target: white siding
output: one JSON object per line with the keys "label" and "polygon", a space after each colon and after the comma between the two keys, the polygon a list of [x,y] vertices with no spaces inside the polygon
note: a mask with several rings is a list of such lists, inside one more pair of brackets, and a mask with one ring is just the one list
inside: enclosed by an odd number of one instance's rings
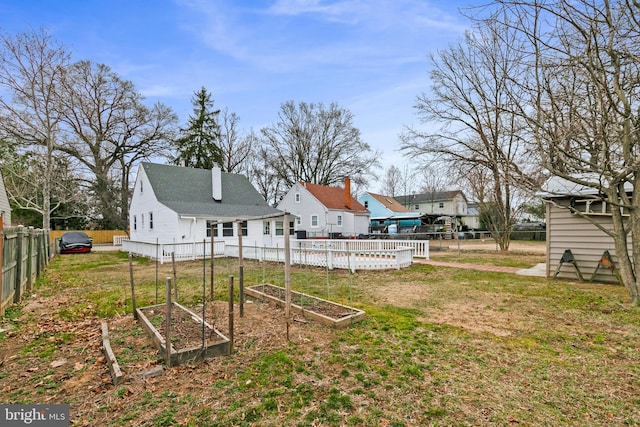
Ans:
{"label": "white siding", "polygon": [[[553,278],[565,250],[570,249],[574,257],[582,275],[585,280],[590,280],[603,255],[604,251],[608,250],[615,264],[617,265],[613,239],[586,219],[570,213],[569,210],[547,204],[547,275]],[[577,273],[572,264],[565,262],[557,276],[558,278],[577,279]],[[605,268],[600,268],[594,280],[601,282],[617,282],[615,275],[609,270]],[[612,228],[610,216],[597,216],[598,221],[608,229]]]}
{"label": "white siding", "polygon": [[[155,243],[157,238],[158,243],[178,243],[182,241],[180,232],[178,229],[178,217],[176,213],[157,201],[156,197],[150,184],[142,167],[139,167],[130,208],[130,236],[131,240],[144,242]],[[153,211],[153,231],[149,227],[149,213]],[[134,228],[134,217],[136,221],[136,225]],[[144,214],[144,223],[141,219]]]}
{"label": "white siding", "polygon": [[[300,225],[295,226],[295,230],[305,230],[309,237],[316,237],[327,236],[329,231],[327,223],[331,223],[335,225],[337,221],[337,216],[329,220],[327,209],[308,191],[299,183],[296,183],[289,191],[278,205],[277,208],[300,218]],[[311,226],[311,219],[313,215],[317,215],[318,219],[318,226]],[[296,204],[295,197],[296,192],[300,194],[300,202]]]}
{"label": "white siding", "polygon": [[0,214],[2,215],[2,219],[4,227],[7,228],[11,226],[11,210],[3,178],[0,172]]}
{"label": "white siding", "polygon": [[368,234],[369,229],[370,219],[369,215],[357,214],[352,213],[348,212],[340,212],[343,216],[343,226],[341,231],[345,237],[348,236],[357,236],[361,234]]}

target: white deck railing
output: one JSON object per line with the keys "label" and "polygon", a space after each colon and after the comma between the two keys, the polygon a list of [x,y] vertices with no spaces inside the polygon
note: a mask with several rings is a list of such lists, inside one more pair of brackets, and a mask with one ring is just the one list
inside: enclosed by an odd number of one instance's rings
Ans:
{"label": "white deck railing", "polygon": [[[370,241],[358,240],[348,240],[308,239],[302,240],[292,239],[290,244],[291,250],[291,263],[323,267],[331,269],[338,268],[354,271],[363,270],[398,269],[410,266],[414,256],[428,258],[428,242],[399,240],[395,241],[389,240]],[[122,244],[122,250],[155,259],[159,259],[161,263],[171,260],[171,254],[175,253],[175,260],[191,260],[210,256],[210,242],[167,244],[160,244],[130,241],[124,240]],[[284,247],[263,247],[247,245],[243,245],[243,258],[254,259],[264,261],[285,262]],[[214,256],[239,257],[239,248],[237,244],[232,244],[221,241],[215,241]]]}
{"label": "white deck railing", "polygon": [[129,236],[125,235],[114,235],[113,238],[113,244],[114,246],[118,246],[122,245],[122,242],[126,240],[129,240]]}
{"label": "white deck railing", "polygon": [[421,258],[429,258],[429,240],[366,240],[324,239],[291,239],[291,248],[324,249],[328,248],[330,249],[348,251],[361,253],[362,252],[385,251],[394,250],[400,247],[409,247],[413,249],[413,256]]}
{"label": "white deck railing", "polygon": [[[393,249],[363,251],[343,250],[324,247],[323,249],[291,248],[291,264],[307,265],[320,267],[346,269],[353,271],[364,270],[397,269],[408,267],[412,264],[413,248],[406,246]],[[243,245],[243,257],[263,261],[284,262],[285,258],[284,247],[260,247]],[[239,253],[238,245],[227,244],[225,250],[225,256],[237,257]]]}
{"label": "white deck railing", "polygon": [[[122,251],[130,252],[137,255],[144,256],[154,259],[158,259],[162,265],[166,261],[171,261],[172,252],[176,260],[193,260],[211,256],[211,242],[181,243],[153,243],[124,240],[122,243]],[[225,256],[225,241],[214,241],[214,256]]]}

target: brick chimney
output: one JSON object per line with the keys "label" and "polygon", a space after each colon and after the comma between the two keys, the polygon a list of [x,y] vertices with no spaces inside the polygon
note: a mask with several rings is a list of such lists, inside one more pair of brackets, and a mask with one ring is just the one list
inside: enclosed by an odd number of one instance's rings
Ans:
{"label": "brick chimney", "polygon": [[350,184],[350,179],[349,177],[345,177],[344,181],[345,193],[345,207],[350,208],[351,195]]}

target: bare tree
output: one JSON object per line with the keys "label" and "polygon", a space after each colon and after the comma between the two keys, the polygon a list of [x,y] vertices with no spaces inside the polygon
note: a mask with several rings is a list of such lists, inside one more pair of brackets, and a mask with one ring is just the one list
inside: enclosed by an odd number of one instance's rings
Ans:
{"label": "bare tree", "polygon": [[[13,205],[18,209],[32,211],[47,219],[50,224],[54,213],[64,206],[77,206],[76,212],[85,211],[82,215],[87,216],[88,212],[85,194],[82,190],[82,178],[75,173],[73,165],[66,157],[58,155],[53,163],[46,163],[46,148],[36,146],[24,155],[17,155],[11,159],[7,159],[2,163],[7,193]],[[48,213],[43,209],[49,209]]]}
{"label": "bare tree", "polygon": [[519,43],[493,21],[484,21],[475,33],[467,33],[465,41],[431,56],[432,70],[432,93],[419,95],[416,108],[422,121],[441,125],[433,133],[410,129],[402,135],[402,150],[409,156],[436,156],[458,171],[472,167],[486,170],[492,178],[491,193],[488,200],[493,211],[491,224],[487,224],[501,250],[508,250],[510,231],[514,223],[513,211],[520,189],[533,187],[536,183],[527,167],[537,165],[522,140],[524,122],[513,111],[515,89],[512,76],[527,72],[521,64]]}
{"label": "bare tree", "polygon": [[608,219],[587,215],[569,205],[564,207],[590,221],[613,239],[621,278],[635,304],[640,302],[640,193],[640,64],[640,5],[637,1],[581,0],[547,2],[506,0],[498,2],[500,9],[494,18],[525,42],[522,46],[523,60],[534,72],[527,80],[520,80],[520,88],[527,96],[527,102],[516,112],[525,120],[544,167],[552,174],[588,189],[601,201],[611,207]]}
{"label": "bare tree", "polygon": [[238,173],[247,172],[250,158],[252,156],[254,147],[259,143],[257,135],[251,130],[248,134],[244,134],[238,129],[239,117],[236,113],[230,112],[226,107],[222,111],[220,146],[222,153],[223,163],[221,166],[224,171],[232,173]]}
{"label": "bare tree", "polygon": [[359,130],[353,126],[353,117],[350,112],[334,103],[326,107],[322,104],[309,104],[302,102],[297,105],[290,101],[281,105],[278,122],[261,130],[267,150],[263,151],[278,178],[289,187],[300,180],[322,185],[333,185],[343,182],[345,176],[350,177],[354,185],[362,184],[375,175],[373,170],[379,166],[380,153],[372,151],[370,146],[361,139]]}
{"label": "bare tree", "polygon": [[143,98],[135,89],[131,82],[123,80],[106,65],[80,61],[70,68],[61,90],[62,112],[61,120],[64,125],[66,143],[58,149],[76,159],[93,176],[91,188],[96,199],[101,225],[105,228],[123,228],[127,227],[130,176],[135,164],[141,160],[165,154],[170,144],[177,118],[170,108],[158,103],[149,108],[142,104]]}
{"label": "bare tree", "polygon": [[396,165],[392,165],[386,170],[380,191],[383,194],[389,196],[394,197],[399,194],[399,190],[401,189],[402,181],[402,172]]}
{"label": "bare tree", "polygon": [[57,90],[66,71],[70,56],[65,49],[43,30],[13,36],[5,33],[0,34],[0,83],[11,97],[0,96],[0,128],[3,140],[14,141],[24,150],[34,147],[42,147],[38,152],[40,169],[37,181],[21,180],[21,194],[11,193],[14,202],[23,196],[31,201],[22,200],[19,204],[42,214],[42,227],[48,230],[50,226],[50,214],[56,207],[51,205],[55,171],[55,153],[60,144],[59,128],[60,124],[59,101]]}
{"label": "bare tree", "polygon": [[271,164],[266,146],[260,146],[256,152],[249,158],[249,177],[251,181],[256,187],[265,200],[272,206],[276,206],[278,202],[282,199],[288,188]]}

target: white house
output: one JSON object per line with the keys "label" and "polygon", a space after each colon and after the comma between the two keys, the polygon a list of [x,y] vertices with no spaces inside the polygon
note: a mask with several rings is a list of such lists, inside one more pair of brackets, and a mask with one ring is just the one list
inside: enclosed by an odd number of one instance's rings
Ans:
{"label": "white house", "polygon": [[295,229],[299,237],[305,236],[311,238],[325,238],[352,237],[368,234],[370,213],[364,206],[351,196],[349,178],[345,178],[345,188],[332,187],[302,182],[298,182],[291,188],[278,205],[278,209],[291,213],[296,218]]}
{"label": "white house", "polygon": [[462,216],[467,214],[467,199],[464,193],[460,190],[454,190],[452,191],[438,191],[426,193],[421,193],[408,195],[396,196],[396,200],[398,201],[410,211],[421,212],[428,215],[454,216]]}
{"label": "white house", "polygon": [[244,175],[221,172],[218,167],[210,170],[149,163],[140,163],[131,202],[129,215],[131,241],[166,244],[171,243],[197,243],[211,240],[212,225],[214,240],[238,242],[238,226],[240,222],[244,245],[271,246],[284,241],[283,212],[268,205],[258,192]]}
{"label": "white house", "polygon": [[0,170],[0,215],[4,228],[7,228],[11,226],[11,210],[9,201],[5,186],[3,176]]}

